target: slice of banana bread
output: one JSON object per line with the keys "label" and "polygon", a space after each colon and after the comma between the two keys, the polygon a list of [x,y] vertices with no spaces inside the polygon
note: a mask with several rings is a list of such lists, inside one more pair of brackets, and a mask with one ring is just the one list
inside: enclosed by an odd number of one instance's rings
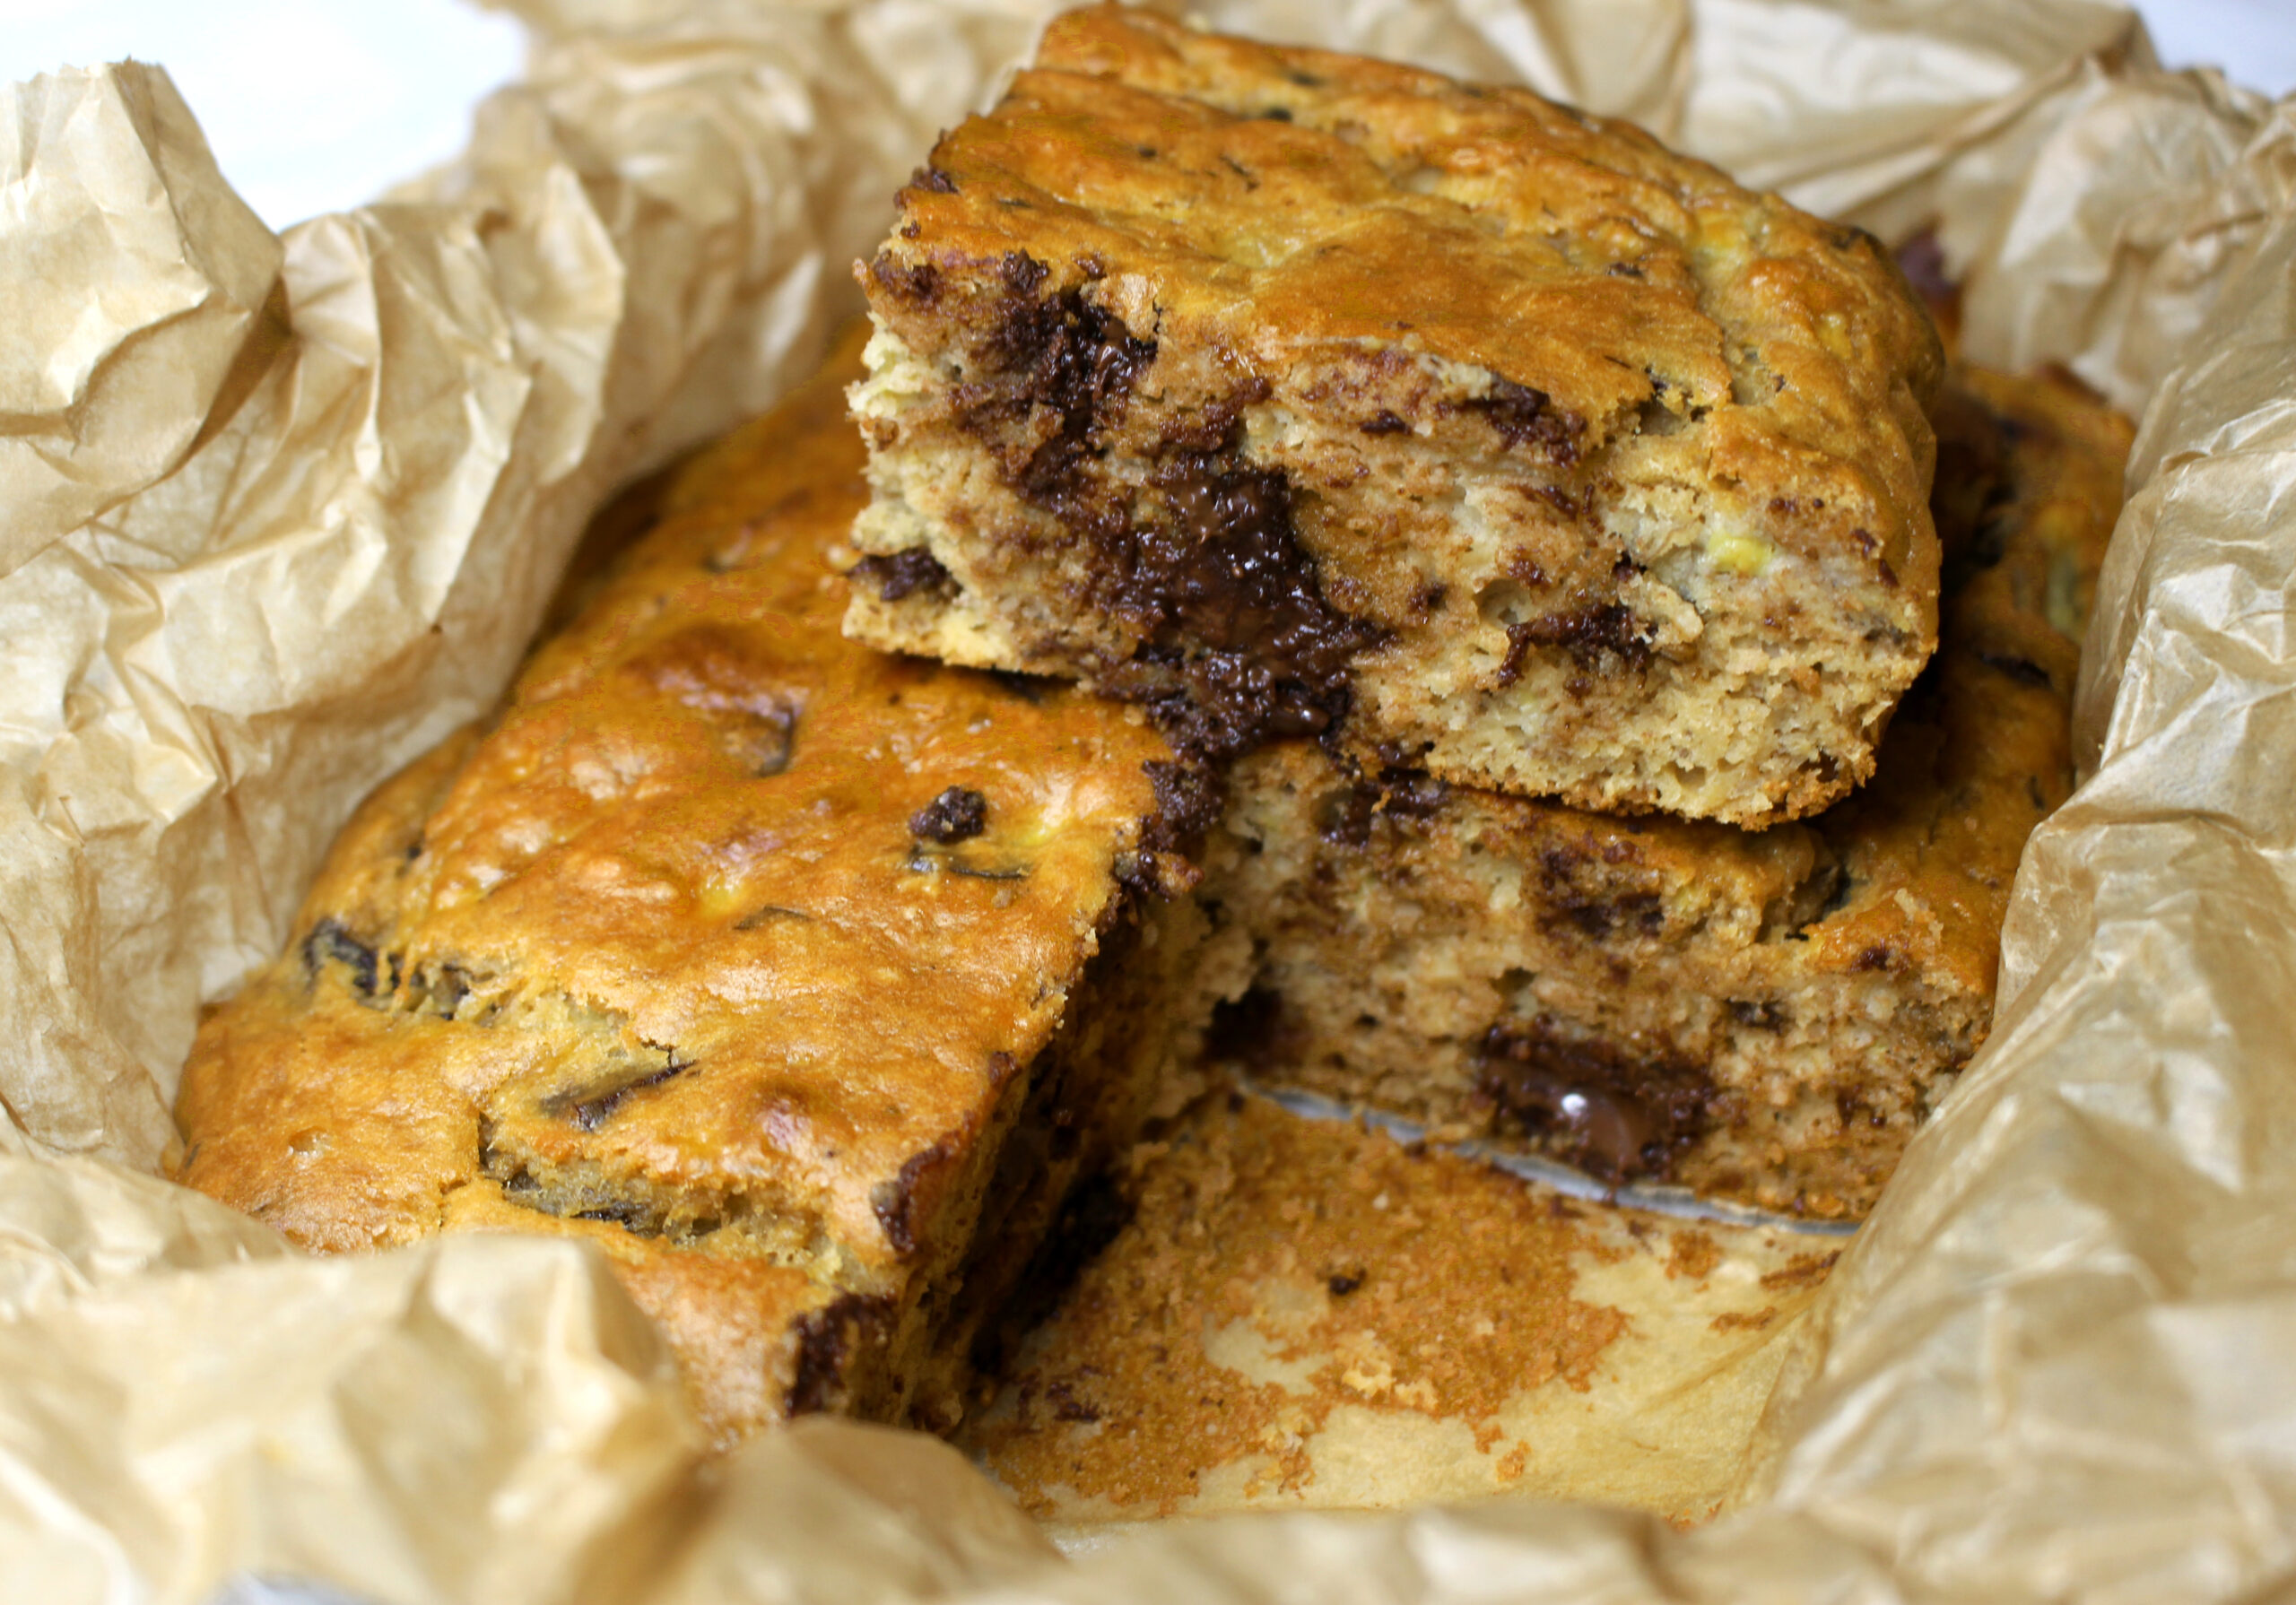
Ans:
{"label": "slice of banana bread", "polygon": [[1812,218],[1620,125],[1537,99],[1367,60],[1199,34],[1145,13],[1106,6],[1059,18],[1001,105],[946,135],[900,198],[900,221],[861,275],[878,329],[852,403],[870,442],[873,503],[856,530],[848,633],[884,648],[1068,677],[1157,707],[1183,746],[1232,753],[1273,736],[1318,733],[1368,769],[1399,761],[1450,780],[1615,811],[1664,811],[1756,827],[1813,811],[1866,778],[1889,715],[1935,646],[1938,551],[1926,507],[1933,440],[1922,410],[1941,369],[1936,335],[1894,266],[1868,236]]}
{"label": "slice of banana bread", "polygon": [[1185,887],[1195,873],[1174,847],[1206,822],[1199,785],[1138,714],[1062,689],[877,655],[840,638],[843,589],[822,556],[864,502],[860,452],[839,402],[858,355],[698,461],[672,484],[660,528],[604,577],[577,623],[537,650],[495,720],[456,737],[378,790],[347,827],[309,896],[286,953],[204,1024],[180,1090],[181,1178],[321,1250],[367,1249],[457,1228],[569,1233],[597,1243],[672,1340],[705,1424],[723,1441],[790,1412],[825,1410],[952,1426],[971,1341],[1054,1218],[1072,1181],[1130,1141],[1167,1060],[1189,1056],[1224,972]]}
{"label": "slice of banana bread", "polygon": [[1226,1020],[1232,1048],[1258,1047],[1271,1079],[1476,1132],[1493,1129],[1608,1178],[1675,1181],[1718,1198],[1829,1217],[1864,1213],[1930,1104],[1983,1040],[1991,1015],[2001,923],[2025,836],[2071,786],[2068,713],[2083,615],[2119,502],[2129,426],[2068,382],[1967,371],[1942,406],[1937,510],[1947,584],[1942,646],[1892,724],[1874,779],[1853,798],[1806,821],[1756,834],[1690,820],[1625,820],[1395,773],[1378,784],[1351,778],[1307,742],[1268,747],[1236,769],[1226,861],[1205,892],[1260,944],[1257,992]]}

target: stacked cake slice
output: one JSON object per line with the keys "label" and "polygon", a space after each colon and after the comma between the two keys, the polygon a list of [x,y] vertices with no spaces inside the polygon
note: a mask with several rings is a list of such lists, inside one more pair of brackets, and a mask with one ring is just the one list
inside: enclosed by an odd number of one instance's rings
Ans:
{"label": "stacked cake slice", "polygon": [[1403,761],[1447,780],[1621,811],[1664,811],[1756,827],[1810,813],[1869,776],[1888,716],[1935,646],[1938,551],[1926,508],[1939,345],[1930,324],[1875,241],[1746,190],[1626,125],[1384,64],[1205,36],[1112,6],[1061,19],[1000,108],[948,134],[900,198],[902,221],[863,275],[878,331],[854,406],[871,443],[872,507],[855,531],[864,588],[847,627],[878,646],[1086,680],[1105,693],[1162,707],[1178,740],[1216,751],[1311,733],[1362,767]]}
{"label": "stacked cake slice", "polygon": [[[900,196],[901,222],[862,274],[877,329],[853,407],[871,444],[872,506],[856,527],[848,632],[880,646],[1067,677],[1148,707],[1182,750],[1233,760],[1231,810],[1203,896],[1255,941],[1256,991],[1229,1017],[1275,1075],[1453,1127],[1494,1128],[1615,1180],[1657,1177],[1741,1202],[1834,1216],[1864,1211],[1938,1085],[1973,1052],[1989,1017],[1996,934],[2022,837],[2069,785],[2064,721],[2074,649],[2039,609],[2095,557],[2114,510],[2123,434],[2074,392],[1970,379],[1941,400],[1937,335],[1874,241],[1745,190],[1622,125],[1396,66],[1203,35],[1144,14],[1107,7],[1063,19],[997,110],[948,134]],[[1943,655],[1939,658],[1940,540],[1927,505],[1935,438],[1928,408],[1952,427]]]}

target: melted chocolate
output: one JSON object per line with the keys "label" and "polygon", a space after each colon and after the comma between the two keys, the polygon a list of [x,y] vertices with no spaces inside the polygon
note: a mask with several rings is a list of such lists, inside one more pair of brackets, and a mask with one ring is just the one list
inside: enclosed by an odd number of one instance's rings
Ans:
{"label": "melted chocolate", "polygon": [[1681,1153],[1695,1143],[1712,1124],[1716,1089],[1703,1067],[1679,1062],[1639,1060],[1607,1041],[1566,1037],[1549,1016],[1493,1026],[1481,1045],[1477,1089],[1527,1131],[1548,1139],[1558,1156],[1613,1184],[1641,1177],[1667,1178]]}
{"label": "melted chocolate", "polygon": [[873,586],[883,602],[893,603],[920,592],[937,596],[952,595],[958,588],[952,576],[928,550],[919,547],[891,554],[865,556],[849,569],[848,578]]}
{"label": "melted chocolate", "polygon": [[1384,632],[1341,614],[1324,599],[1313,562],[1297,542],[1288,478],[1239,462],[1240,411],[1266,394],[1265,385],[1248,383],[1221,403],[1169,425],[1144,492],[1113,488],[1099,470],[1099,457],[1157,348],[1074,290],[1035,299],[1045,270],[1022,257],[1028,270],[1006,265],[1007,304],[979,354],[1003,384],[978,387],[960,404],[969,428],[1002,434],[1018,413],[1049,408],[1058,423],[1018,459],[1007,452],[1003,471],[1016,493],[1098,549],[1096,604],[1126,620],[1145,638],[1138,672],[1103,675],[1104,690],[1153,705],[1167,735],[1189,757],[1228,757],[1277,736],[1326,733],[1344,716],[1349,698],[1347,666],[1353,655],[1384,638]]}
{"label": "melted chocolate", "polygon": [[[1168,458],[1150,478],[1151,493],[1103,545],[1101,605],[1130,621],[1151,643],[1143,661],[1174,670],[1189,706],[1159,709],[1166,733],[1187,750],[1214,758],[1239,753],[1273,738],[1327,733],[1344,717],[1350,702],[1349,665],[1355,654],[1383,640],[1386,632],[1339,612],[1324,598],[1313,560],[1300,547],[1293,529],[1289,482],[1283,473],[1239,466],[1229,453],[1187,451]],[[1158,700],[1144,676],[1139,694]],[[1112,680],[1119,692],[1129,689],[1120,675]]]}
{"label": "melted chocolate", "polygon": [[1576,464],[1586,421],[1576,414],[1555,408],[1546,392],[1494,377],[1487,397],[1463,403],[1462,410],[1482,413],[1509,448],[1533,445],[1560,467]]}
{"label": "melted chocolate", "polygon": [[1651,626],[1622,603],[1608,603],[1559,612],[1507,626],[1509,649],[1497,676],[1500,686],[1511,685],[1518,677],[1532,647],[1562,648],[1582,671],[1593,672],[1603,665],[1606,655],[1635,671],[1646,667],[1651,657],[1648,643]]}

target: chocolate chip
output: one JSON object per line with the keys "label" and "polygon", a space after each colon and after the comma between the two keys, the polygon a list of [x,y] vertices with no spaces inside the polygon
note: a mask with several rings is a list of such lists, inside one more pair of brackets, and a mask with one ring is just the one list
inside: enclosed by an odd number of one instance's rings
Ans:
{"label": "chocolate chip", "polygon": [[581,1096],[564,1091],[545,1097],[541,1104],[544,1113],[559,1118],[569,1118],[583,1132],[595,1132],[601,1129],[631,1094],[665,1082],[691,1068],[691,1061],[679,1061],[673,1054],[668,1063],[649,1072],[596,1092]]}
{"label": "chocolate chip", "polygon": [[1502,688],[1518,679],[1532,647],[1561,648],[1583,672],[1592,672],[1606,667],[1606,658],[1633,672],[1646,668],[1651,657],[1648,641],[1654,627],[1622,603],[1608,603],[1561,611],[1507,626],[1509,647],[1495,681]]}
{"label": "chocolate chip", "polygon": [[1770,1002],[1755,1002],[1732,1000],[1726,1006],[1735,1022],[1748,1028],[1771,1032],[1780,1032],[1789,1021],[1787,1012],[1780,1004]]}
{"label": "chocolate chip", "polygon": [[353,985],[362,996],[374,997],[378,976],[378,955],[372,947],[356,938],[340,920],[327,915],[316,924],[302,945],[306,974],[316,978],[322,962],[330,960],[346,965],[352,969]]}
{"label": "chocolate chip", "polygon": [[1476,1088],[1502,1112],[1551,1141],[1561,1157],[1613,1184],[1647,1176],[1665,1180],[1682,1152],[1693,1145],[1712,1124],[1718,1093],[1705,1067],[1677,1060],[1641,1057],[1603,1040],[1568,1034],[1548,1015],[1492,1026],[1481,1045]]}
{"label": "chocolate chip", "polygon": [[1888,971],[1899,967],[1902,961],[1902,955],[1889,943],[1877,943],[1866,948],[1858,956],[1854,967],[1858,971]]}
{"label": "chocolate chip", "polygon": [[894,1251],[905,1256],[915,1252],[918,1245],[918,1193],[920,1184],[927,1175],[948,1165],[953,1152],[947,1141],[941,1141],[909,1158],[893,1178],[874,1184],[869,1194],[872,1209]]}
{"label": "chocolate chip", "polygon": [[1360,1288],[1366,1280],[1366,1273],[1359,1267],[1330,1275],[1326,1281],[1327,1289],[1333,1297],[1343,1297],[1352,1294]]}
{"label": "chocolate chip", "polygon": [[928,805],[913,815],[909,823],[913,836],[944,845],[953,845],[979,836],[986,829],[987,803],[981,793],[964,787],[952,786],[940,793]]}
{"label": "chocolate chip", "polygon": [[787,1399],[787,1412],[793,1416],[828,1411],[849,1401],[844,1375],[848,1362],[857,1349],[883,1340],[891,1308],[890,1301],[882,1297],[846,1292],[821,1309],[807,1313],[796,1323],[796,1349],[795,1374]]}
{"label": "chocolate chip", "polygon": [[881,600],[889,603],[898,602],[920,592],[938,598],[952,595],[959,588],[950,573],[926,548],[913,548],[895,553],[864,556],[848,572],[848,578],[874,586]]}
{"label": "chocolate chip", "polygon": [[882,251],[871,263],[870,274],[887,291],[922,308],[929,307],[938,299],[944,284],[938,271],[932,263],[907,264]]}
{"label": "chocolate chip", "polygon": [[1577,414],[1556,408],[1545,392],[1500,377],[1493,377],[1487,396],[1463,403],[1461,410],[1482,413],[1509,448],[1535,445],[1557,464],[1567,467],[1578,462],[1578,443],[1585,432],[1585,421]]}

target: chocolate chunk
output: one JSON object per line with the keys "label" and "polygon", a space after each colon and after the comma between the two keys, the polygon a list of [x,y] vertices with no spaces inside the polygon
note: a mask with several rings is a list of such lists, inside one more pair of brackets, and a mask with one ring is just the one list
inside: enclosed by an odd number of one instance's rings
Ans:
{"label": "chocolate chunk", "polygon": [[909,823],[913,836],[944,845],[953,845],[979,836],[986,829],[987,802],[980,792],[955,785],[941,792],[928,805],[913,815]]}
{"label": "chocolate chunk", "polygon": [[1463,403],[1461,410],[1482,413],[1509,448],[1534,445],[1558,465],[1567,467],[1577,463],[1579,441],[1585,431],[1585,421],[1576,414],[1555,408],[1545,392],[1500,377],[1493,377],[1487,396]]}
{"label": "chocolate chunk", "polygon": [[1203,764],[1150,759],[1141,766],[1150,781],[1157,811],[1143,823],[1142,846],[1156,852],[1190,854],[1200,850],[1205,833],[1219,820],[1226,807],[1226,793],[1222,774]]}
{"label": "chocolate chunk", "polygon": [[569,1118],[583,1132],[595,1132],[601,1129],[632,1093],[662,1084],[691,1068],[691,1061],[680,1061],[673,1054],[669,1062],[657,1070],[596,1092],[578,1096],[570,1092],[552,1094],[543,1100],[544,1112],[555,1117]]}
{"label": "chocolate chunk", "polygon": [[938,299],[944,282],[938,271],[931,263],[907,265],[883,251],[871,262],[870,273],[879,285],[891,293],[920,308],[930,307]]}
{"label": "chocolate chunk", "polygon": [[1656,892],[1620,885],[1615,878],[1597,871],[1590,880],[1581,872],[1593,865],[1590,854],[1563,846],[1544,850],[1540,857],[1542,896],[1552,920],[1570,924],[1589,938],[1601,941],[1622,931],[1656,937],[1664,930],[1665,918],[1663,901]]}
{"label": "chocolate chunk", "polygon": [[[1083,466],[1108,427],[1120,418],[1138,374],[1155,360],[1156,343],[1133,338],[1120,319],[1073,290],[1039,300],[1008,271],[1006,283],[1013,291],[980,351],[987,367],[1007,378],[1022,406],[1050,408],[1058,426],[1010,477],[1022,496],[1074,528],[1097,529],[1117,516],[1104,493],[1091,483]],[[989,392],[967,409],[967,421],[977,427],[999,421],[1011,403]]]}
{"label": "chocolate chunk", "polygon": [[787,1399],[788,1411],[792,1416],[828,1411],[842,1406],[848,1395],[843,1374],[857,1349],[883,1341],[891,1302],[882,1297],[846,1292],[828,1305],[800,1318],[794,1327],[797,1337],[795,1374]]}
{"label": "chocolate chunk", "polygon": [[874,586],[881,600],[893,603],[918,592],[941,598],[954,594],[958,588],[952,576],[926,548],[913,548],[900,552],[863,557],[848,572],[848,578]]}
{"label": "chocolate chunk", "polygon": [[342,922],[333,916],[324,917],[314,926],[303,943],[304,968],[315,979],[323,962],[330,960],[346,965],[352,969],[353,985],[362,996],[372,998],[376,993],[378,974],[378,955],[372,947],[356,938]]}
{"label": "chocolate chunk", "polygon": [[1326,1280],[1327,1291],[1335,1297],[1343,1297],[1352,1294],[1360,1288],[1367,1279],[1366,1272],[1359,1266],[1344,1271],[1331,1274]]}
{"label": "chocolate chunk", "polygon": [[1717,1092],[1704,1067],[1683,1062],[1638,1058],[1609,1042],[1566,1037],[1550,1016],[1493,1025],[1481,1045],[1477,1088],[1499,1110],[1551,1141],[1559,1156],[1613,1184],[1643,1176],[1665,1179],[1681,1153],[1695,1143],[1711,1124]]}
{"label": "chocolate chunk", "polygon": [[1282,1039],[1283,1000],[1279,992],[1255,985],[1235,1000],[1222,1000],[1215,1003],[1205,1036],[1204,1052],[1206,1060],[1260,1067],[1273,1061]]}
{"label": "chocolate chunk", "polygon": [[1144,637],[1144,673],[1104,675],[1103,689],[1158,706],[1176,703],[1175,679],[1187,705],[1159,706],[1159,723],[1188,756],[1227,757],[1274,736],[1326,733],[1346,711],[1348,659],[1385,635],[1332,609],[1293,531],[1290,482],[1281,473],[1248,468],[1237,462],[1241,410],[1266,395],[1265,383],[1248,380],[1217,406],[1170,425],[1144,496],[1113,487],[1100,476],[1097,455],[1108,429],[1122,416],[1138,376],[1156,360],[1156,343],[1135,338],[1116,317],[1072,291],[1039,300],[1014,294],[980,351],[986,366],[1005,380],[967,403],[964,421],[978,430],[1009,429],[1015,400],[1029,412],[1049,408],[1058,422],[1018,464],[1006,459],[1004,475],[1018,495],[1100,549],[1098,604],[1128,621]]}
{"label": "chocolate chunk", "polygon": [[1743,1027],[1770,1032],[1780,1032],[1788,1022],[1789,1016],[1782,1005],[1770,1002],[1756,1002],[1733,1000],[1726,1005],[1734,1020]]}
{"label": "chocolate chunk", "polygon": [[1319,838],[1333,846],[1360,850],[1370,844],[1377,803],[1376,793],[1362,785],[1353,785],[1336,789],[1318,797],[1312,812]]}
{"label": "chocolate chunk", "polygon": [[870,1195],[871,1207],[894,1251],[902,1255],[913,1254],[918,1245],[918,1193],[921,1181],[931,1173],[946,1166],[953,1156],[950,1145],[943,1141],[909,1158],[894,1178],[873,1185]]}
{"label": "chocolate chunk", "polygon": [[1653,627],[1622,603],[1608,603],[1555,612],[1506,627],[1509,646],[1496,679],[1500,686],[1511,685],[1518,677],[1533,646],[1563,649],[1582,671],[1594,672],[1605,666],[1605,657],[1637,672],[1648,665],[1651,656],[1648,642]]}
{"label": "chocolate chunk", "polygon": [[[1101,605],[1133,622],[1157,649],[1145,656],[1176,667],[1191,707],[1161,709],[1167,733],[1194,753],[1230,757],[1275,737],[1326,733],[1344,717],[1349,700],[1349,664],[1355,654],[1385,639],[1385,632],[1337,612],[1323,595],[1313,560],[1298,544],[1292,524],[1290,482],[1280,473],[1242,467],[1220,454],[1183,452],[1166,461],[1150,479],[1161,507],[1144,509],[1106,541]],[[1127,689],[1120,675],[1109,681],[1120,692]]]}

